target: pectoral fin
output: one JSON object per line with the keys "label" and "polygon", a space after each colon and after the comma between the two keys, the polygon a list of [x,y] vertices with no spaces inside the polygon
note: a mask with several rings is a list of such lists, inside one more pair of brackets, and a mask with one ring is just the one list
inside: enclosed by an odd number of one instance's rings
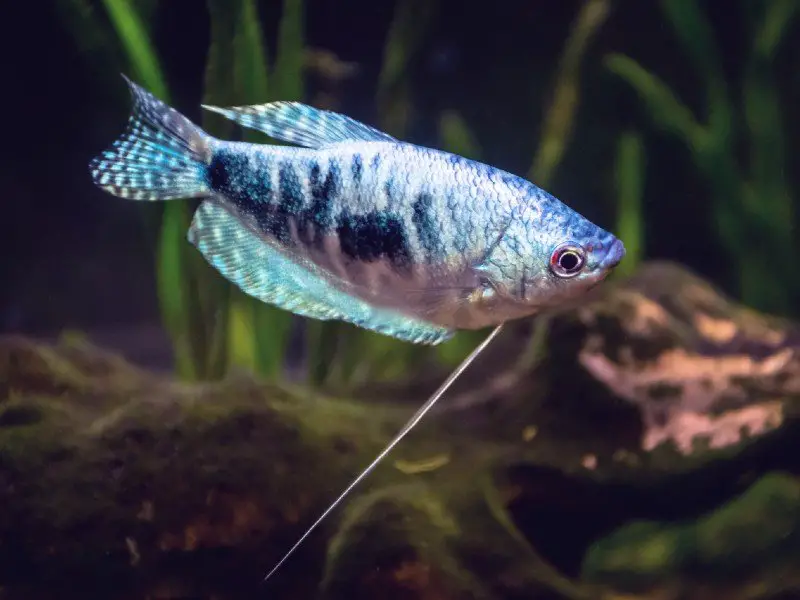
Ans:
{"label": "pectoral fin", "polygon": [[189,241],[198,248],[208,262],[226,278],[246,293],[266,303],[272,304],[296,314],[320,320],[341,320],[386,335],[414,343],[434,345],[451,338],[454,331],[407,316],[395,311],[376,307],[360,299],[343,292],[332,284],[328,275],[311,265],[303,264],[285,255],[244,224],[220,201],[208,200],[201,203],[195,214],[188,235]]}

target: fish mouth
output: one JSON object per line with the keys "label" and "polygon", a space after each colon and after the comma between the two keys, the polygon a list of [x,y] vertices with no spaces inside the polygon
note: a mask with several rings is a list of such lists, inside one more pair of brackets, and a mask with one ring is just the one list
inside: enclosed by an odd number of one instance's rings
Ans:
{"label": "fish mouth", "polygon": [[614,239],[605,255],[599,262],[600,269],[605,272],[604,276],[618,265],[626,255],[626,251],[624,245],[620,239]]}

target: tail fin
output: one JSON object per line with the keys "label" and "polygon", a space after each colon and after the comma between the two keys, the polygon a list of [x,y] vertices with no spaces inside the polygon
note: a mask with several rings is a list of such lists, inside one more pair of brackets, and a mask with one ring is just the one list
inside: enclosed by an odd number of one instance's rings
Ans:
{"label": "tail fin", "polygon": [[147,200],[151,201],[206,196],[210,191],[207,181],[207,166],[210,160],[209,136],[185,117],[124,76],[130,88],[134,103],[125,133],[107,150],[90,162],[91,177],[97,186],[116,196],[137,200]]}

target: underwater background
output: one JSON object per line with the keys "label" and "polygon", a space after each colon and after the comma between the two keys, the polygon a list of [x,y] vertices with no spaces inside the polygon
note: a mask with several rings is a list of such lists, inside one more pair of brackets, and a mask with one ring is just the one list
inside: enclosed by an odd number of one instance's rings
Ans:
{"label": "underwater background", "polygon": [[[9,4],[2,40],[4,63],[3,233],[0,243],[0,470],[0,597],[14,598],[698,598],[800,598],[800,334],[800,288],[797,192],[800,181],[800,3],[795,0],[501,0],[492,3],[445,0],[55,0]],[[213,271],[185,239],[195,201],[145,205],[109,197],[91,183],[87,162],[123,131],[131,103],[122,72],[219,138],[268,141],[200,108],[293,99],[346,114],[407,141],[448,150],[526,177],[624,241],[628,256],[581,309],[513,323],[442,402],[442,406],[267,584],[260,583],[264,573],[488,331],[464,332],[435,349],[410,345],[343,324],[306,320],[247,298]]]}

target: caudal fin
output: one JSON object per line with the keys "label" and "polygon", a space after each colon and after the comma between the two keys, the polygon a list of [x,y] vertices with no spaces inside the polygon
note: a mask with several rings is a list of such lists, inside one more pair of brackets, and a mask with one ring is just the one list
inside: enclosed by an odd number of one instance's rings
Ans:
{"label": "caudal fin", "polygon": [[94,184],[113,195],[129,199],[153,201],[206,196],[210,191],[207,181],[207,166],[210,159],[209,136],[189,120],[125,77],[130,88],[134,104],[125,133],[108,149],[90,162],[90,170]]}

